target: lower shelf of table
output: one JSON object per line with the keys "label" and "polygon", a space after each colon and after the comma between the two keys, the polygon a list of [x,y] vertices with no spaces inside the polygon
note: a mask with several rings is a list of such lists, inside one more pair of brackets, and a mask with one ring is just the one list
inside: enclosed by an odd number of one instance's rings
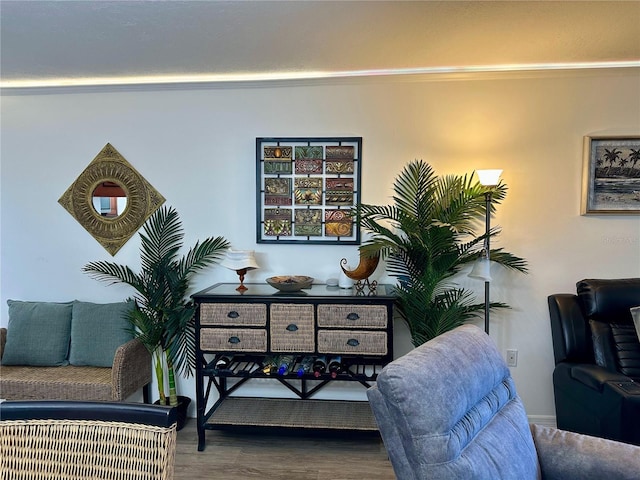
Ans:
{"label": "lower shelf of table", "polygon": [[369,403],[365,401],[327,400],[310,400],[267,398],[239,397],[229,397],[215,410],[206,423],[206,428],[241,426],[267,427],[309,429],[377,431],[378,429],[372,412]]}

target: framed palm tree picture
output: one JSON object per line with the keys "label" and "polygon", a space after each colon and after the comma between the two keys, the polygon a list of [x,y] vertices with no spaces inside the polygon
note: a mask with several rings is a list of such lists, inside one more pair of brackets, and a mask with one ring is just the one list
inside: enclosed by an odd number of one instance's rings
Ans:
{"label": "framed palm tree picture", "polygon": [[583,166],[583,177],[581,215],[640,215],[640,136],[584,136]]}

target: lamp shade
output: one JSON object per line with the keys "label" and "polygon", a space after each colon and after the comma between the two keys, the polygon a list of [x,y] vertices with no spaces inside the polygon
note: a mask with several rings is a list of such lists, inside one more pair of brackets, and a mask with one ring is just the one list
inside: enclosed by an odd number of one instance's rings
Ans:
{"label": "lamp shade", "polygon": [[480,184],[484,186],[496,186],[499,182],[500,177],[503,171],[502,169],[487,169],[483,170],[476,170],[479,180]]}
{"label": "lamp shade", "polygon": [[490,267],[491,269],[491,262],[487,257],[482,257],[474,262],[473,267],[471,271],[468,275],[468,277],[477,279],[482,280],[486,282],[490,282],[491,280]]}
{"label": "lamp shade", "polygon": [[229,249],[226,253],[225,258],[221,261],[220,265],[231,270],[254,269],[259,268],[255,258],[253,250],[237,250]]}

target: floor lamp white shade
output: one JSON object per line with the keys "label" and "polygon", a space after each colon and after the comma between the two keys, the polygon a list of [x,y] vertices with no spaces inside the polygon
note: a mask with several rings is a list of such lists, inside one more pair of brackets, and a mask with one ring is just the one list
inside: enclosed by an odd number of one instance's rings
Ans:
{"label": "floor lamp white shade", "polygon": [[476,170],[477,176],[478,174],[479,183],[484,186],[494,186],[498,185],[500,177],[503,171],[502,169],[484,169],[482,170]]}
{"label": "floor lamp white shade", "polygon": [[491,262],[486,256],[480,258],[474,262],[473,267],[471,271],[468,275],[468,277],[480,280],[487,282],[491,282],[491,271],[490,273],[491,266]]}

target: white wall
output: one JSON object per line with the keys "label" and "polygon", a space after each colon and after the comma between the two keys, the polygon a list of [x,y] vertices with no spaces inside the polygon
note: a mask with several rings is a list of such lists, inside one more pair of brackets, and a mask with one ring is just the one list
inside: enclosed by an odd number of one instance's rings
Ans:
{"label": "white wall", "polygon": [[[179,211],[186,231],[186,245],[210,235],[225,235],[235,248],[256,249],[262,269],[250,273],[247,280],[261,282],[269,275],[291,273],[312,275],[321,281],[336,275],[340,258],[357,259],[356,246],[264,245],[255,243],[255,138],[262,136],[363,136],[363,200],[368,203],[388,204],[393,180],[406,162],[420,157],[431,163],[439,174],[470,172],[478,168],[501,167],[510,192],[492,224],[503,226],[503,233],[495,244],[526,258],[530,264],[529,276],[495,272],[491,298],[508,302],[513,310],[492,315],[491,334],[501,350],[519,349],[519,364],[512,372],[530,417],[545,419],[554,415],[551,377],[553,358],[546,296],[554,292],[574,292],[576,280],[587,277],[640,277],[640,216],[587,217],[579,216],[583,135],[640,133],[640,68],[614,71],[566,72],[390,79],[341,80],[185,89],[149,89],[4,95],[1,99],[1,293],[0,324],[7,325],[6,299],[62,301],[72,299],[100,302],[117,301],[131,294],[125,287],[109,287],[82,274],[81,267],[89,261],[113,258],[57,203],[58,198],[108,141]],[[219,281],[236,281],[235,273],[217,267],[197,277],[197,290]],[[112,260],[137,267],[139,242],[135,236]],[[406,331],[398,325],[398,354],[408,349]],[[186,394],[193,396],[193,379],[181,381]],[[482,294],[482,286],[464,278],[464,282]]]}

